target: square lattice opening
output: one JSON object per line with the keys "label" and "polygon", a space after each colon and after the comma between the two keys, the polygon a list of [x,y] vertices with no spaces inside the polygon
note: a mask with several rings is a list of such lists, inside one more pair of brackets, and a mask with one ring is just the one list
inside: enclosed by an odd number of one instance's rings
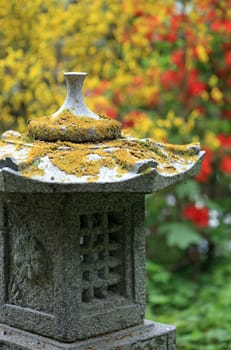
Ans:
{"label": "square lattice opening", "polygon": [[100,299],[106,299],[109,293],[113,293],[119,295],[123,295],[123,268],[123,238],[122,234],[123,222],[123,216],[122,212],[110,212],[106,213],[97,213],[80,216],[80,250],[82,279],[82,302],[92,302],[95,298]]}

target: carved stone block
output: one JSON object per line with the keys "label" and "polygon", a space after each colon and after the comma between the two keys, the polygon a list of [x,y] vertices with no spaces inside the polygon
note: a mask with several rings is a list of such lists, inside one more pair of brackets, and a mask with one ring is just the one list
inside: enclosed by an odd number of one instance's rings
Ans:
{"label": "carved stone block", "polygon": [[145,302],[145,262],[144,239],[144,194],[110,193],[61,193],[57,194],[35,193],[31,194],[9,193],[1,193],[0,266],[0,322],[22,329],[66,342],[72,342],[139,324],[143,321]]}

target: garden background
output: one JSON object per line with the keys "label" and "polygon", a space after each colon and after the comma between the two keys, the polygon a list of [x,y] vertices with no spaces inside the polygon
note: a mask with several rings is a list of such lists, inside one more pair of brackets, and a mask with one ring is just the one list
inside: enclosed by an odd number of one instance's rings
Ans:
{"label": "garden background", "polygon": [[149,137],[155,140],[179,144],[200,141],[206,153],[201,172],[198,176],[165,191],[147,197],[147,318],[177,325],[178,349],[231,350],[231,195],[231,0],[191,0],[186,1],[160,0],[82,0],[76,1],[58,0],[42,1],[10,0],[0,7],[0,130],[17,129],[22,132],[26,130],[27,121],[33,117],[52,114],[62,104],[65,94],[64,71],[86,71],[90,74],[84,85],[87,104],[93,111],[121,120],[125,133],[139,137]]}

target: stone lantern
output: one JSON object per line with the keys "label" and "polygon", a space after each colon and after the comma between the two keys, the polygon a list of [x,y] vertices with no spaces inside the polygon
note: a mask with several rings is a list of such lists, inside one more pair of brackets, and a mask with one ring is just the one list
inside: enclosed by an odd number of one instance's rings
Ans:
{"label": "stone lantern", "polygon": [[0,212],[1,218],[0,271],[0,349],[29,350],[43,349],[50,350],[86,350],[175,349],[175,327],[144,320],[145,302],[145,257],[144,202],[145,194],[159,190],[194,175],[198,172],[203,155],[198,144],[180,146],[158,143],[148,139],[139,139],[122,136],[119,122],[93,113],[85,105],[82,96],[82,83],[87,74],[68,72],[65,76],[67,84],[67,97],[62,107],[51,116],[30,121],[27,136],[9,130],[2,135],[0,143]]}

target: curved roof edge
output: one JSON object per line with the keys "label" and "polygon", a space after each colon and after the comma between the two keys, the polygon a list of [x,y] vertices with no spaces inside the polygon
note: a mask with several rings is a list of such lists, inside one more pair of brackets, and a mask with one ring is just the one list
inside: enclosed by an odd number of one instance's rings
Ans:
{"label": "curved roof edge", "polygon": [[198,156],[198,161],[189,169],[176,175],[162,175],[153,168],[147,173],[142,173],[134,175],[132,178],[113,182],[79,183],[62,183],[41,181],[22,176],[18,171],[5,167],[0,170],[0,192],[35,193],[42,193],[87,192],[114,192],[147,193],[155,192],[179,182],[183,181],[190,177],[195,176],[200,170],[200,168],[205,152],[201,151]]}

